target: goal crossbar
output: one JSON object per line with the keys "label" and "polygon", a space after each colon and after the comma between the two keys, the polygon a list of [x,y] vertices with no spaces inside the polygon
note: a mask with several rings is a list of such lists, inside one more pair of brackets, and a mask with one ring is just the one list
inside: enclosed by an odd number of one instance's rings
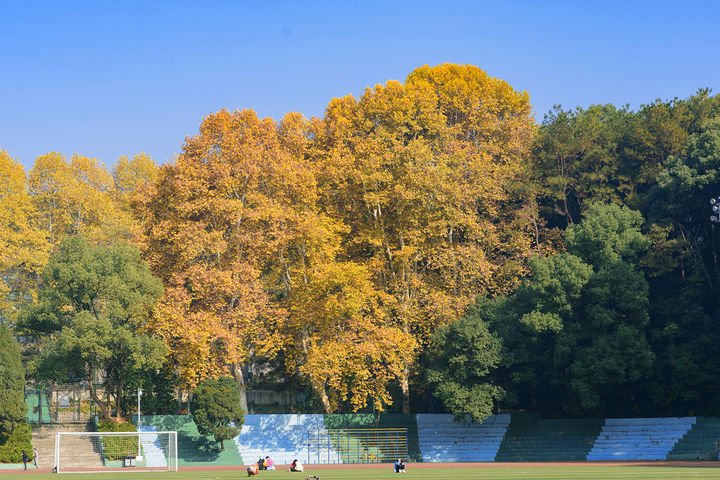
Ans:
{"label": "goal crossbar", "polygon": [[112,471],[178,471],[178,462],[177,431],[140,431],[138,432],[56,432],[54,456],[54,471],[58,473]]}

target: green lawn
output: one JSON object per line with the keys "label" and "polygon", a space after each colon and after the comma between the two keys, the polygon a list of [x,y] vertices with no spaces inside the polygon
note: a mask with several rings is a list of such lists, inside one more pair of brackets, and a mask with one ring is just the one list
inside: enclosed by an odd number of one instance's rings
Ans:
{"label": "green lawn", "polygon": [[[500,467],[492,466],[476,468],[445,468],[439,467],[410,469],[406,474],[393,474],[390,469],[362,468],[327,470],[308,470],[303,473],[292,473],[283,471],[261,472],[254,480],[304,480],[307,475],[317,474],[323,480],[379,480],[392,479],[415,480],[461,480],[465,479],[480,480],[551,479],[556,480],[625,479],[671,479],[684,478],[689,479],[720,478],[720,467],[681,466],[528,466],[519,465],[510,467]],[[192,471],[145,473],[139,472],[122,474],[117,473],[49,474],[35,474],[31,471],[14,474],[1,474],[0,478],[10,480],[21,476],[35,480],[116,480],[124,478],[131,480],[169,480],[173,479],[224,480],[247,478],[244,471]]]}

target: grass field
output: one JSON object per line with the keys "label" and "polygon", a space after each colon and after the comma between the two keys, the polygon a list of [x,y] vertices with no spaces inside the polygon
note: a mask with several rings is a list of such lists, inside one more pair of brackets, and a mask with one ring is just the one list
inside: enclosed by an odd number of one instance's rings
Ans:
{"label": "grass field", "polygon": [[[517,466],[457,467],[445,468],[437,466],[412,469],[404,474],[391,473],[389,464],[387,469],[365,468],[310,469],[303,473],[293,473],[282,471],[262,472],[253,480],[304,480],[307,475],[317,475],[323,480],[379,480],[392,479],[415,480],[494,480],[545,479],[571,480],[620,479],[624,480],[637,479],[651,480],[656,479],[720,479],[720,466],[690,465],[686,466],[610,465],[569,465],[565,466],[549,465],[526,465],[518,464]],[[191,471],[142,473],[71,473],[56,475],[44,473],[29,472],[1,474],[0,478],[8,480],[23,477],[35,480],[105,480],[109,479],[146,480],[224,480],[248,478],[243,470]]]}

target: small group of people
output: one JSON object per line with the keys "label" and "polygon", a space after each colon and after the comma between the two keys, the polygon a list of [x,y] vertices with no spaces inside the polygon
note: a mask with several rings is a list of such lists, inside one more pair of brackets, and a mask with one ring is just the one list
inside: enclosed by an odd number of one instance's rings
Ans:
{"label": "small group of people", "polygon": [[251,465],[247,468],[247,472],[248,476],[253,476],[258,474],[260,470],[275,470],[276,468],[274,463],[270,457],[266,456],[265,458],[260,457],[260,459],[255,463]]}
{"label": "small group of people", "polygon": [[259,470],[275,470],[275,465],[271,458],[267,456],[263,459],[261,456],[258,462]]}
{"label": "small group of people", "polygon": [[[22,452],[22,460],[24,465],[24,469],[27,470],[27,463],[30,461],[27,453],[24,449],[20,452]],[[36,468],[37,469],[39,468],[38,463],[38,453],[35,447],[33,447],[33,457],[32,461]]]}
{"label": "small group of people", "polygon": [[[268,455],[263,459],[262,457],[255,463],[246,468],[248,476],[253,476],[258,474],[260,470],[276,470],[275,465]],[[299,460],[294,459],[291,464],[289,470],[291,472],[303,472],[304,468],[303,464]],[[394,466],[394,473],[406,473],[406,467],[402,460],[402,459],[398,459]],[[314,476],[308,476],[306,480],[319,480],[319,477],[312,475]]]}

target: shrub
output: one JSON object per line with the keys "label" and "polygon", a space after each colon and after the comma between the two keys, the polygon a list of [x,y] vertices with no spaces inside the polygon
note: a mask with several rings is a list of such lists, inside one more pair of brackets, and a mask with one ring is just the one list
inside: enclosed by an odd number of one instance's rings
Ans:
{"label": "shrub", "polygon": [[228,377],[224,377],[217,380],[210,379],[200,383],[194,392],[191,402],[191,409],[194,421],[200,434],[206,436],[214,436],[216,442],[220,444],[220,448],[224,450],[224,440],[229,440],[238,434],[244,422],[245,411],[241,408],[240,396],[238,392],[238,386],[234,379]]}
{"label": "shrub", "polygon": [[26,423],[17,425],[4,444],[0,445],[0,463],[22,463],[22,452],[23,448],[27,452],[29,457],[32,458],[32,433],[29,424]]}
{"label": "shrub", "polygon": [[[103,454],[107,460],[120,460],[126,457],[136,457],[138,450],[138,436],[131,437],[115,436],[102,436],[101,440],[103,447]],[[105,420],[98,424],[98,432],[137,432],[136,426],[129,422],[118,422],[111,420]]]}

